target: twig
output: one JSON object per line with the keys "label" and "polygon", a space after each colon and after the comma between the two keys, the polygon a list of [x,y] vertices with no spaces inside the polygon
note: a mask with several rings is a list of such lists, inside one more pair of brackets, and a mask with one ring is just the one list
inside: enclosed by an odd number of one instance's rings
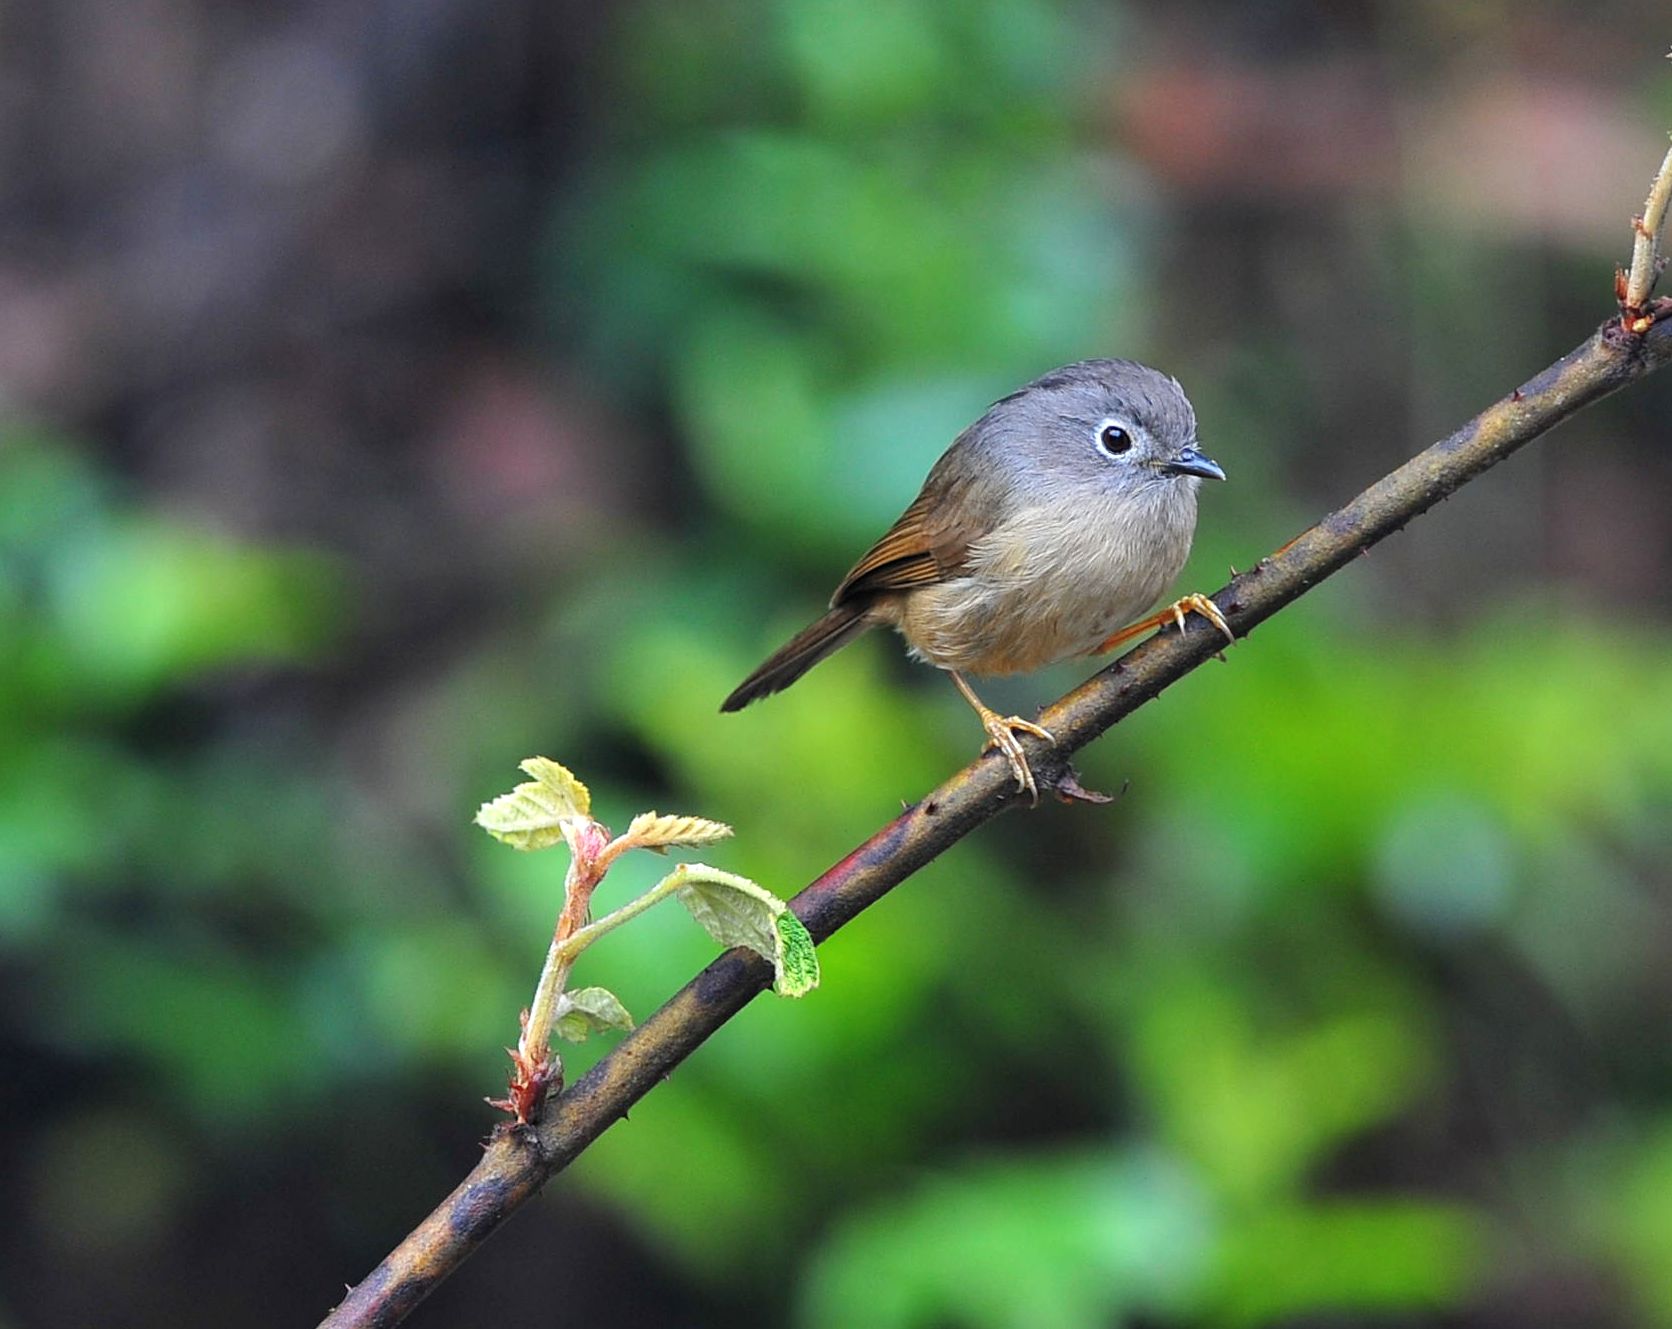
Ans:
{"label": "twig", "polygon": [[549,1092],[561,1086],[562,1064],[552,1049],[551,1038],[570,970],[580,950],[572,941],[587,923],[591,897],[603,879],[612,858],[606,829],[586,817],[570,821],[565,832],[572,858],[566,875],[564,900],[531,1005],[524,1013],[517,1048],[509,1051],[514,1069],[504,1100],[489,1100],[491,1105],[512,1113],[518,1122],[530,1121]]}
{"label": "twig", "polygon": [[552,1029],[557,1013],[557,999],[564,989],[577,949],[571,945],[572,939],[586,924],[592,894],[602,880],[603,873],[597,864],[575,853],[565,879],[565,903],[559,915],[545,965],[519,1042],[518,1055],[531,1060],[549,1051]]}
{"label": "twig", "polygon": [[1651,186],[1641,215],[1633,219],[1634,237],[1632,265],[1620,295],[1623,324],[1627,331],[1640,334],[1646,331],[1657,315],[1648,311],[1649,300],[1664,263],[1658,252],[1658,240],[1672,196],[1672,149],[1669,149]]}
{"label": "twig", "polygon": [[[396,1325],[510,1215],[773,980],[773,965],[750,952],[735,948],[721,955],[528,1124],[501,1124],[472,1173],[326,1318],[327,1329]],[[1213,597],[1238,637],[1253,628],[1471,480],[1588,405],[1672,362],[1672,319],[1647,315],[1641,325],[1613,318],[1590,339],[1453,434],[1424,451],[1231,582]],[[970,764],[811,883],[790,904],[816,940],[822,941],[965,835],[1015,803],[1015,783],[1002,759],[985,758]],[[1163,631],[1123,656],[1045,711],[1039,719],[1057,738],[1052,746],[1026,739],[1031,767],[1041,783],[1071,797],[1076,789],[1067,757],[1220,651],[1222,639],[1214,628],[1194,621],[1185,631]],[[1631,277],[1618,292],[1649,291],[1656,263],[1655,238],[1672,192],[1672,158],[1669,152],[1639,223]]]}

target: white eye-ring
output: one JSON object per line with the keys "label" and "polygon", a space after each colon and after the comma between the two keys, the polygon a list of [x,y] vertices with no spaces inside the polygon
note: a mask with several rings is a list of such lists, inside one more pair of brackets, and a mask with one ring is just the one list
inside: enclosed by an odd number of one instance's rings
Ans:
{"label": "white eye-ring", "polygon": [[1118,456],[1131,450],[1134,441],[1130,432],[1118,422],[1111,420],[1106,420],[1098,428],[1096,439],[1098,448],[1109,456]]}

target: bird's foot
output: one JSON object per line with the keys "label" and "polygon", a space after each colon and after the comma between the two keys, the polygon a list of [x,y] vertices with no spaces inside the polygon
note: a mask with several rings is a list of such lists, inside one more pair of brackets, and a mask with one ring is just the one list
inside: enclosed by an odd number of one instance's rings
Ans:
{"label": "bird's foot", "polygon": [[985,705],[958,671],[952,669],[948,675],[969,704],[976,712],[988,736],[988,741],[983,750],[995,748],[1003,754],[1008,762],[1019,791],[1027,793],[1036,807],[1039,799],[1037,784],[1016,733],[1027,733],[1054,744],[1054,736],[1045,728],[1016,716],[1003,717]]}
{"label": "bird's foot", "polygon": [[1192,611],[1209,620],[1226,638],[1228,643],[1234,645],[1236,640],[1235,636],[1223,615],[1213,600],[1200,593],[1191,593],[1175,601],[1166,611],[1181,633],[1184,629],[1186,612]]}
{"label": "bird's foot", "polygon": [[984,707],[979,714],[989,739],[983,750],[996,749],[1004,755],[1009,764],[1019,791],[1028,794],[1033,804],[1037,805],[1039,795],[1036,781],[1021,745],[1016,736],[1018,732],[1029,734],[1054,743],[1054,736],[1045,728],[1016,716],[1003,717]]}
{"label": "bird's foot", "polygon": [[1235,644],[1235,635],[1216,604],[1208,597],[1199,593],[1190,593],[1165,608],[1138,621],[1116,632],[1100,644],[1093,653],[1105,653],[1147,631],[1172,624],[1183,632],[1187,613],[1194,612],[1207,619],[1231,644]]}

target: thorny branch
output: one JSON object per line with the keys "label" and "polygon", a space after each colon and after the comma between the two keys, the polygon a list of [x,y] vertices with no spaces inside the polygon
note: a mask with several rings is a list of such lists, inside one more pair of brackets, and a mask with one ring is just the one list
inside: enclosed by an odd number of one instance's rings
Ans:
{"label": "thorny branch", "polygon": [[[1672,192],[1671,153],[1640,221],[1632,275],[1616,284],[1622,312],[1575,350],[1226,585],[1213,598],[1239,638],[1471,480],[1585,407],[1672,362],[1672,300],[1647,303],[1656,261],[1654,236]],[[500,1125],[472,1173],[326,1318],[328,1329],[396,1325],[511,1214],[772,981],[772,965],[749,952],[734,948],[709,965],[530,1123]],[[1003,760],[988,755],[963,769],[807,886],[790,905],[820,942],[968,833],[1016,803],[1015,784]],[[1027,741],[1029,759],[1042,785],[1070,797],[1077,791],[1067,757],[1217,653],[1224,643],[1215,628],[1193,619],[1185,631],[1166,630],[1139,645],[1049,708],[1039,717],[1057,742]]]}

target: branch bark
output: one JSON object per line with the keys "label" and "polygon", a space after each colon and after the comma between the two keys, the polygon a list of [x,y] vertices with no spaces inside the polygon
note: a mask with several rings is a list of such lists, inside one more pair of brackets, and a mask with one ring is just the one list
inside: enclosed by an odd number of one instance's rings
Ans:
{"label": "branch bark", "polygon": [[[771,965],[746,951],[732,950],[716,959],[528,1125],[502,1125],[469,1177],[326,1318],[331,1329],[395,1325],[503,1221],[772,981]],[[1587,342],[1232,581],[1213,597],[1239,637],[1469,482],[1580,410],[1672,361],[1672,319],[1661,319],[1639,335],[1613,318]],[[790,904],[820,942],[971,831],[1017,802],[1015,783],[1004,760],[991,753],[963,769],[807,886]],[[1057,742],[1026,741],[1039,783],[1069,795],[1077,791],[1067,757],[1217,653],[1225,643],[1215,628],[1192,618],[1184,631],[1166,630],[1148,639],[1046,710],[1040,718]]]}

